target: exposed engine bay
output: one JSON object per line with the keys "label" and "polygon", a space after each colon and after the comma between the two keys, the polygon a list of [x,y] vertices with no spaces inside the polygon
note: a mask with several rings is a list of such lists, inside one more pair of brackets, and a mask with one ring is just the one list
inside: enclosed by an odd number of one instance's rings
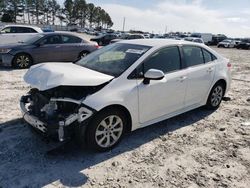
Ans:
{"label": "exposed engine bay", "polygon": [[34,88],[30,90],[26,96],[23,96],[20,103],[24,118],[27,122],[44,134],[49,136],[53,134],[57,135],[59,140],[63,141],[71,135],[68,133],[73,127],[73,125],[78,125],[85,120],[94,114],[94,110],[89,107],[85,106],[82,102],[87,96],[92,94],[104,87],[107,83],[101,85],[97,86],[60,86],[50,89],[44,91],[40,91]]}

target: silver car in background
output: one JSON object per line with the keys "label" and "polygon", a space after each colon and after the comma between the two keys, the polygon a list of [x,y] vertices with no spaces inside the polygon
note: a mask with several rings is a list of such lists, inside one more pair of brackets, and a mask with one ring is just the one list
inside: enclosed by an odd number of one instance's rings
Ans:
{"label": "silver car in background", "polygon": [[34,64],[45,62],[74,62],[99,48],[97,43],[87,41],[78,36],[68,33],[56,33],[45,33],[37,34],[30,38],[21,42],[14,44],[0,45],[0,65],[11,66],[17,68],[27,68]]}
{"label": "silver car in background", "polygon": [[24,25],[4,25],[0,30],[0,44],[15,43],[16,43],[21,40],[25,40],[33,35],[37,34],[38,33],[43,33],[42,29],[38,27],[34,26]]}

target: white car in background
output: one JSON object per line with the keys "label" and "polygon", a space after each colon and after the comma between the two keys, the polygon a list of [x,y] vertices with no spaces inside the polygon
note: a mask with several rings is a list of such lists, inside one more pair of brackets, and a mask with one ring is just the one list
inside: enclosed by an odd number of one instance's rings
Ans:
{"label": "white car in background", "polygon": [[198,43],[204,43],[204,42],[201,38],[191,37],[185,37],[184,40],[187,41]]}
{"label": "white car in background", "polygon": [[71,138],[76,137],[83,143],[87,142],[87,146],[100,151],[106,151],[118,144],[125,132],[132,131],[155,123],[205,105],[211,109],[217,109],[230,86],[231,78],[229,61],[205,45],[181,40],[151,39],[121,41],[104,47],[90,54],[75,64],[53,63],[41,64],[32,66],[25,75],[24,79],[32,88],[27,95],[22,97],[20,103],[24,119],[33,127],[44,135],[53,137],[54,136],[61,141]]}
{"label": "white car in background", "polygon": [[227,48],[232,48],[236,47],[236,41],[235,40],[231,40],[228,39],[224,40],[218,43],[217,46],[218,48],[222,47]]}
{"label": "white car in background", "polygon": [[38,27],[34,26],[24,25],[7,25],[3,27],[2,27],[0,31],[0,44],[18,43],[20,41],[26,40],[26,39],[35,34],[39,33],[43,33],[42,29]]}

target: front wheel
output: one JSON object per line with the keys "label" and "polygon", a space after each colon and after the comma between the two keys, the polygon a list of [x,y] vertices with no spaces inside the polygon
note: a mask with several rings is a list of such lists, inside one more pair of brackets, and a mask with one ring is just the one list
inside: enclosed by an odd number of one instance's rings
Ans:
{"label": "front wheel", "polygon": [[208,96],[206,107],[209,109],[215,110],[216,109],[219,107],[223,97],[225,90],[225,88],[223,84],[221,83],[217,83],[212,89],[210,92],[209,97]]}
{"label": "front wheel", "polygon": [[14,57],[13,62],[13,66],[16,68],[22,69],[29,68],[32,64],[32,58],[27,54],[18,54]]}
{"label": "front wheel", "polygon": [[121,139],[125,131],[125,128],[127,124],[126,118],[125,114],[121,111],[117,109],[108,109],[108,110],[100,112],[100,113],[96,115],[96,116],[90,124],[88,129],[87,130],[86,134],[87,140],[87,145],[92,149],[94,149],[100,151],[106,151],[111,149],[120,142]]}

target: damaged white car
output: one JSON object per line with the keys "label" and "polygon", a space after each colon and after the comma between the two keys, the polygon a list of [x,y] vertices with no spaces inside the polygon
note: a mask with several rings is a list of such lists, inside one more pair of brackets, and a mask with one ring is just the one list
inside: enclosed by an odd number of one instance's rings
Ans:
{"label": "damaged white car", "polygon": [[22,97],[20,103],[24,119],[33,127],[46,136],[55,137],[61,141],[76,137],[93,149],[103,151],[111,149],[120,141],[125,132],[132,131],[177,115],[204,105],[212,109],[217,109],[223,97],[229,88],[231,80],[229,61],[205,45],[191,42],[161,39],[147,39],[139,40],[123,41],[109,45],[92,53],[76,63],[46,63],[32,66],[23,78],[32,88],[27,95]]}

